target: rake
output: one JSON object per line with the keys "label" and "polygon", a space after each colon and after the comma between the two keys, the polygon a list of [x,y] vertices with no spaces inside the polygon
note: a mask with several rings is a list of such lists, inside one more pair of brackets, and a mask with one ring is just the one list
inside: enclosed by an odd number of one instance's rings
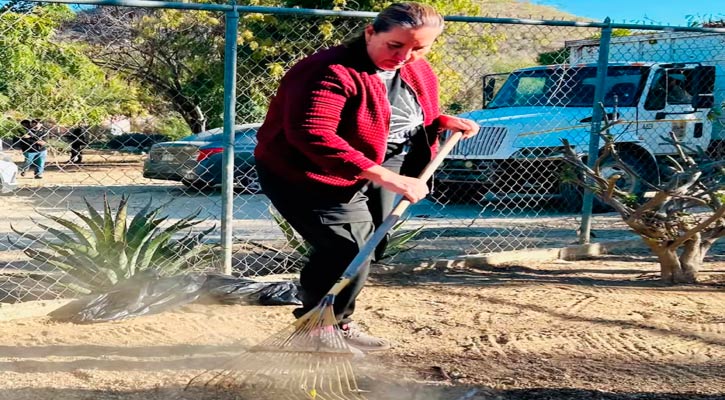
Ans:
{"label": "rake", "polygon": [[[365,399],[364,392],[359,386],[352,367],[352,361],[361,356],[360,352],[348,345],[338,324],[333,309],[335,298],[351,281],[368,259],[377,246],[412,203],[404,198],[399,200],[392,212],[387,216],[318,305],[286,328],[278,332],[229,361],[220,369],[205,372],[192,379],[186,389],[195,388],[212,389],[216,392],[214,399],[220,398],[218,392],[227,392],[235,399],[276,399],[354,400]],[[462,136],[461,131],[452,134],[440,148],[435,158],[429,162],[418,177],[427,181]]]}

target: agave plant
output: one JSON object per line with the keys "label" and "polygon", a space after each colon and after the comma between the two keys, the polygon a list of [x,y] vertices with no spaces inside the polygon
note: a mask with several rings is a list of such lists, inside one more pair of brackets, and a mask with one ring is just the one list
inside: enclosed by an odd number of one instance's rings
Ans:
{"label": "agave plant", "polygon": [[43,245],[47,249],[24,248],[24,253],[35,260],[55,266],[74,278],[75,282],[67,285],[72,289],[85,294],[102,292],[119,282],[129,278],[142,271],[153,270],[160,275],[174,275],[189,267],[191,260],[204,260],[213,254],[213,246],[202,244],[203,238],[214,230],[215,226],[194,235],[191,231],[178,240],[171,240],[178,233],[205,221],[196,219],[200,210],[166,227],[162,226],[169,217],[158,217],[163,206],[151,209],[151,200],[128,222],[128,197],[122,196],[114,216],[107,199],[104,195],[104,210],[102,215],[84,198],[88,215],[75,210],[70,210],[85,223],[85,227],[71,220],[39,212],[44,217],[67,229],[61,230],[36,222],[37,226],[54,236],[54,240],[21,232],[11,226],[13,232]]}

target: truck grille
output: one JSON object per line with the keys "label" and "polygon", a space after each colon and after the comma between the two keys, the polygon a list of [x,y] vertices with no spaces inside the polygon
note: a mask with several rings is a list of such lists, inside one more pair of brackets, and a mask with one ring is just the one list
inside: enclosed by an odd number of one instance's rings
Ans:
{"label": "truck grille", "polygon": [[507,127],[497,127],[485,126],[480,129],[478,134],[472,138],[459,142],[451,152],[452,155],[467,156],[489,156],[495,154],[502,144],[507,132]]}

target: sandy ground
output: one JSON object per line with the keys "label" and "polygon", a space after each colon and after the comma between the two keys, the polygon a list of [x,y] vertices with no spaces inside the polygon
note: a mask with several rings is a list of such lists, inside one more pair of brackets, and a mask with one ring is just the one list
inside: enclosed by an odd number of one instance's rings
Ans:
{"label": "sandy ground", "polygon": [[[691,286],[661,286],[656,279],[656,266],[651,259],[611,256],[595,260],[463,269],[434,269],[375,274],[361,296],[356,319],[372,333],[391,339],[395,348],[378,356],[352,360],[363,389],[370,390],[362,399],[725,399],[725,261],[708,261],[703,284]],[[221,368],[229,358],[290,324],[292,307],[237,306],[192,304],[173,311],[116,322],[82,325],[53,321],[48,316],[23,318],[0,322],[0,399],[242,399],[263,397],[222,396],[211,390],[183,391],[190,378],[207,369]],[[311,398],[298,393],[287,398]]]}
{"label": "sandy ground", "polygon": [[[722,245],[712,250],[704,271],[702,285],[665,287],[658,283],[656,262],[645,254],[612,254],[594,260],[520,263],[496,267],[441,267],[437,269],[401,265],[376,272],[361,296],[356,318],[369,332],[391,339],[395,345],[389,352],[352,361],[361,387],[369,392],[344,398],[433,400],[494,399],[725,399],[725,250]],[[267,307],[194,304],[163,313],[118,322],[80,325],[59,321],[27,311],[29,303],[3,304],[0,310],[0,400],[225,399],[262,399],[270,396],[220,393],[209,388],[183,391],[191,378],[209,369],[222,368],[250,346],[290,325],[292,307]],[[88,164],[81,169],[60,162],[51,164],[44,180],[22,179],[23,191],[67,185],[100,186],[118,191],[159,184],[141,177],[141,155],[111,155],[97,160],[89,153]],[[55,207],[57,198],[19,197],[7,199],[17,202],[29,199],[40,201],[29,208]],[[272,399],[314,398],[301,392]],[[20,218],[17,203],[7,218]],[[600,235],[606,233],[607,220],[596,230]],[[270,356],[268,366],[276,366],[280,359]],[[464,237],[453,236],[447,239],[460,242]],[[444,238],[435,238],[438,250]],[[54,196],[66,196],[59,189]],[[541,223],[552,229],[548,220]]]}

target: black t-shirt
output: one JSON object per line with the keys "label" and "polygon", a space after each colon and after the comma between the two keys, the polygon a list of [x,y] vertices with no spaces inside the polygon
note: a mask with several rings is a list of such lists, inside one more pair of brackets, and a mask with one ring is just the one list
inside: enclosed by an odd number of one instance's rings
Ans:
{"label": "black t-shirt", "polygon": [[[31,131],[29,130],[24,134],[18,138],[15,145],[23,152],[38,152],[43,151],[47,149],[45,143],[46,132],[42,131]],[[40,140],[43,143],[39,143]]]}

